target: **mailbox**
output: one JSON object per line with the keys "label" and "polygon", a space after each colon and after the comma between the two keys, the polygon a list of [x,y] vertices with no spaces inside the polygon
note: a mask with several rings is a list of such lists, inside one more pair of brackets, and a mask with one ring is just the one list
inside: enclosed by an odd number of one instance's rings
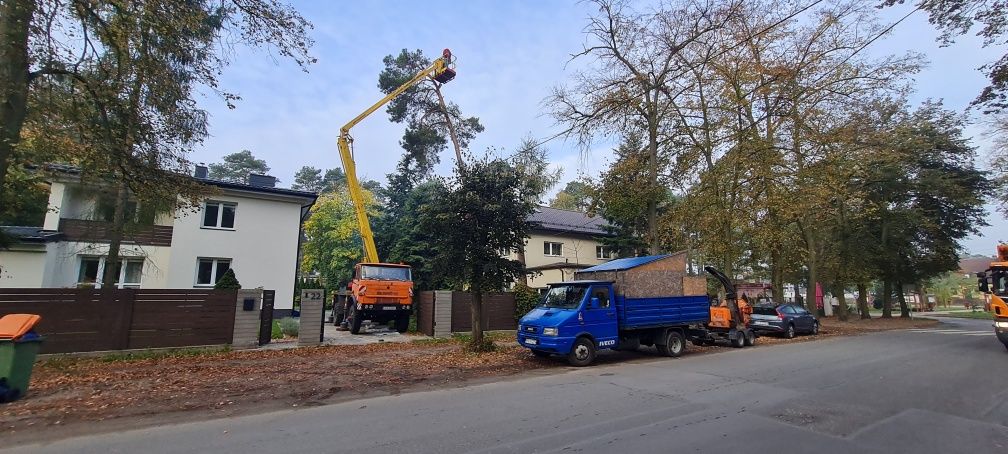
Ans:
{"label": "mailbox", "polygon": [[253,311],[255,308],[255,298],[244,298],[243,301],[243,310],[246,311]]}

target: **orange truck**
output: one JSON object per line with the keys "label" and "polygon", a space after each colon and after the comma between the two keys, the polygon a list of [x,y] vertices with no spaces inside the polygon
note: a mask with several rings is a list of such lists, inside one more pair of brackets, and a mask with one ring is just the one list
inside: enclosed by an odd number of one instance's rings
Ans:
{"label": "orange truck", "polygon": [[988,294],[990,298],[990,304],[992,309],[995,334],[1008,350],[1008,244],[1000,243],[997,247],[997,254],[996,261],[992,262],[987,270],[977,274],[979,291]]}
{"label": "orange truck", "polygon": [[406,265],[383,263],[360,263],[355,266],[354,277],[349,286],[351,294],[348,300],[347,323],[350,333],[359,334],[363,320],[369,320],[373,323],[384,324],[394,321],[396,330],[402,334],[408,330],[412,308],[413,286],[410,266]]}

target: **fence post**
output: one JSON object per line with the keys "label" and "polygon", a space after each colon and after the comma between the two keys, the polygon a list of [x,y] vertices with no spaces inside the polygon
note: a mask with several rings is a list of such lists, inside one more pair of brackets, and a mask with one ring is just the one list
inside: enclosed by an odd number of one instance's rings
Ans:
{"label": "fence post", "polygon": [[[237,291],[235,311],[235,320],[232,341],[232,348],[239,349],[254,348],[258,346],[258,332],[260,325],[260,315],[262,296],[262,291],[259,289],[241,289]],[[249,305],[245,304],[247,300],[251,300]]]}
{"label": "fence post", "polygon": [[449,290],[436,290],[434,296],[434,337],[449,337],[452,332],[452,317],[453,291]]}
{"label": "fence post", "polygon": [[324,301],[324,291],[320,289],[303,289],[301,292],[301,303],[300,322],[298,338],[298,346],[310,346],[319,345],[321,342]]}
{"label": "fence post", "polygon": [[106,295],[111,295],[113,300],[121,306],[118,330],[118,349],[130,349],[130,337],[133,320],[133,315],[136,298],[136,290],[132,289],[117,289],[111,288],[103,291],[110,292]]}

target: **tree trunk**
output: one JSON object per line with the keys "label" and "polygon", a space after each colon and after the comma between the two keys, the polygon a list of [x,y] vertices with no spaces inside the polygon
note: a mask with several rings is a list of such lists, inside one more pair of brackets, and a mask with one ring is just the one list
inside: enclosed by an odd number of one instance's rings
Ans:
{"label": "tree trunk", "polygon": [[121,245],[127,221],[131,215],[125,212],[125,208],[128,201],[129,194],[126,185],[122,184],[118,189],[116,193],[114,214],[111,228],[107,229],[109,236],[109,247],[108,254],[105,261],[105,267],[102,280],[102,288],[113,288],[119,274],[117,266],[121,260],[120,253]]}
{"label": "tree trunk", "polygon": [[799,294],[800,283],[796,281],[793,285],[794,293],[794,299],[793,303],[797,305],[804,305],[804,302],[803,297]]}
{"label": "tree trunk", "polygon": [[910,318],[910,312],[909,307],[905,298],[903,282],[897,282],[897,286],[896,291],[901,313],[900,318]]}
{"label": "tree trunk", "polygon": [[7,173],[14,150],[20,140],[21,131],[27,112],[27,99],[29,79],[29,67],[28,44],[29,29],[36,7],[36,0],[5,0],[0,3],[0,196],[3,195]]}
{"label": "tree trunk", "polygon": [[887,279],[883,280],[883,311],[882,318],[892,318],[892,282]]}
{"label": "tree trunk", "polygon": [[470,346],[470,351],[479,352],[485,351],[482,322],[482,315],[483,294],[481,290],[474,286],[472,290],[473,297],[471,307],[471,332],[472,338]]}
{"label": "tree trunk", "polygon": [[817,308],[816,294],[817,296],[818,271],[816,255],[811,246],[807,262],[808,272],[808,283],[806,291],[806,296],[805,307],[814,314]]}
{"label": "tree trunk", "polygon": [[465,167],[461,151],[461,147],[455,127],[448,110],[439,86],[435,83],[435,92],[439,100],[439,105],[449,131],[451,141],[453,145],[457,160],[457,165],[461,174],[464,174]]}
{"label": "tree trunk", "polygon": [[781,255],[779,251],[773,251],[771,254],[771,275],[772,297],[775,304],[784,304],[784,299],[783,292],[784,284],[783,267],[780,262],[781,260]]}
{"label": "tree trunk", "polygon": [[[649,192],[658,187],[658,122],[656,114],[651,114],[648,119],[648,130],[649,140],[648,144],[649,168],[649,177],[648,181],[649,185]],[[647,228],[649,252],[652,256],[659,253],[657,229],[657,200],[649,195],[647,206]],[[649,92],[649,103],[651,103],[650,94]]]}
{"label": "tree trunk", "polygon": [[517,260],[521,263],[522,267],[522,274],[521,278],[524,285],[528,287],[528,278],[526,262],[525,247],[524,240],[522,246],[518,249],[517,254]]}
{"label": "tree trunk", "polygon": [[858,291],[857,304],[861,320],[871,319],[870,308],[869,308],[867,299],[868,295],[867,284],[863,283],[858,283]]}
{"label": "tree trunk", "polygon": [[845,286],[842,281],[836,280],[833,287],[833,294],[837,297],[838,303],[837,317],[841,321],[848,321],[848,314],[847,303],[845,297]]}

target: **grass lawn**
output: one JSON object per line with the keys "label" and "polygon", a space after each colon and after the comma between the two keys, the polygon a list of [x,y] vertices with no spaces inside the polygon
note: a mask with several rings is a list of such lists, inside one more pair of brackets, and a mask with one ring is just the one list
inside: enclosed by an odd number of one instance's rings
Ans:
{"label": "grass lawn", "polygon": [[993,320],[993,316],[990,312],[982,311],[983,310],[975,311],[964,310],[962,311],[953,311],[949,312],[947,316],[952,317],[959,318],[978,319],[989,320]]}

